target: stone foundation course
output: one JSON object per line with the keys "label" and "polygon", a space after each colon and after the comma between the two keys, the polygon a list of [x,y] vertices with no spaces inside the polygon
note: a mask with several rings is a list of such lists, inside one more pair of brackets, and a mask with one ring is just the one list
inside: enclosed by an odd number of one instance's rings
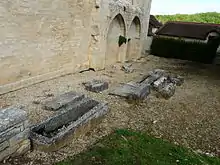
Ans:
{"label": "stone foundation course", "polygon": [[29,130],[27,116],[26,112],[20,109],[14,107],[10,107],[5,109],[0,109],[0,162],[5,159],[12,157],[18,156],[23,154],[29,150],[30,150]]}

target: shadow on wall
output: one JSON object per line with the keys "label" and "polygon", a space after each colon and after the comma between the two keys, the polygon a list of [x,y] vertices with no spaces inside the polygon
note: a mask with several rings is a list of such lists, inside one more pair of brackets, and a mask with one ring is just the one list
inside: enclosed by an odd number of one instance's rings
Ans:
{"label": "shadow on wall", "polygon": [[[107,44],[105,60],[105,65],[109,65],[113,64],[117,62],[123,62],[127,60],[131,60],[137,58],[138,58],[141,53],[141,39],[140,41],[141,35],[141,26],[140,19],[137,17],[134,18],[129,28],[128,33],[126,33],[126,27],[124,19],[121,14],[118,14],[113,20],[110,25],[109,28],[107,36]],[[126,34],[128,34],[128,37],[126,37]]]}
{"label": "shadow on wall", "polygon": [[121,14],[118,14],[113,20],[110,25],[109,28],[109,30],[107,36],[107,48],[106,52],[105,63],[106,65],[110,65],[115,63],[119,61],[120,60],[119,56],[121,52],[123,52],[124,45],[123,47],[123,44],[120,48],[118,44],[119,36],[125,36],[126,32],[126,29],[125,22]]}
{"label": "shadow on wall", "polygon": [[140,19],[137,17],[135,17],[131,24],[131,25],[128,32],[128,40],[126,56],[126,60],[131,60],[138,57],[141,51],[140,34],[141,36],[141,26]]}

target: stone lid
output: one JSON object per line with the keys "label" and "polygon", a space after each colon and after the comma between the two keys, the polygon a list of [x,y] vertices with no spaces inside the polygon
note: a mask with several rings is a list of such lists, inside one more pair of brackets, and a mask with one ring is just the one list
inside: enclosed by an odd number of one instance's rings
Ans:
{"label": "stone lid", "polygon": [[4,109],[0,109],[0,132],[1,132],[9,128],[26,120],[27,118],[27,113],[25,111],[15,107],[11,107]]}

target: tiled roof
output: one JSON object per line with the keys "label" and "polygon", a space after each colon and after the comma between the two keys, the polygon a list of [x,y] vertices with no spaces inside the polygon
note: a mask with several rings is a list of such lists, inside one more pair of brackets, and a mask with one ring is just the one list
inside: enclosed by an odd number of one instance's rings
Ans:
{"label": "tiled roof", "polygon": [[168,22],[156,32],[156,35],[161,35],[179,37],[189,38],[205,40],[209,33],[212,32],[216,32],[220,34],[220,24],[201,23],[189,22]]}

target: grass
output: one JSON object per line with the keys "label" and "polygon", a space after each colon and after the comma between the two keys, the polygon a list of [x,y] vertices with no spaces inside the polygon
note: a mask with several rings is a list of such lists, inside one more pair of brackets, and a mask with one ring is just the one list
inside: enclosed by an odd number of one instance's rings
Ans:
{"label": "grass", "polygon": [[190,14],[184,14],[168,15],[158,15],[155,17],[159,18],[157,19],[164,23],[168,21],[179,21],[194,22],[211,23],[213,23],[220,24],[220,13],[214,12],[209,12],[207,13]]}
{"label": "grass", "polygon": [[126,130],[117,130],[112,134],[102,140],[87,151],[76,156],[68,159],[62,162],[57,163],[56,165],[220,165],[220,159],[200,155],[190,150],[153,137],[147,135],[143,133]]}

